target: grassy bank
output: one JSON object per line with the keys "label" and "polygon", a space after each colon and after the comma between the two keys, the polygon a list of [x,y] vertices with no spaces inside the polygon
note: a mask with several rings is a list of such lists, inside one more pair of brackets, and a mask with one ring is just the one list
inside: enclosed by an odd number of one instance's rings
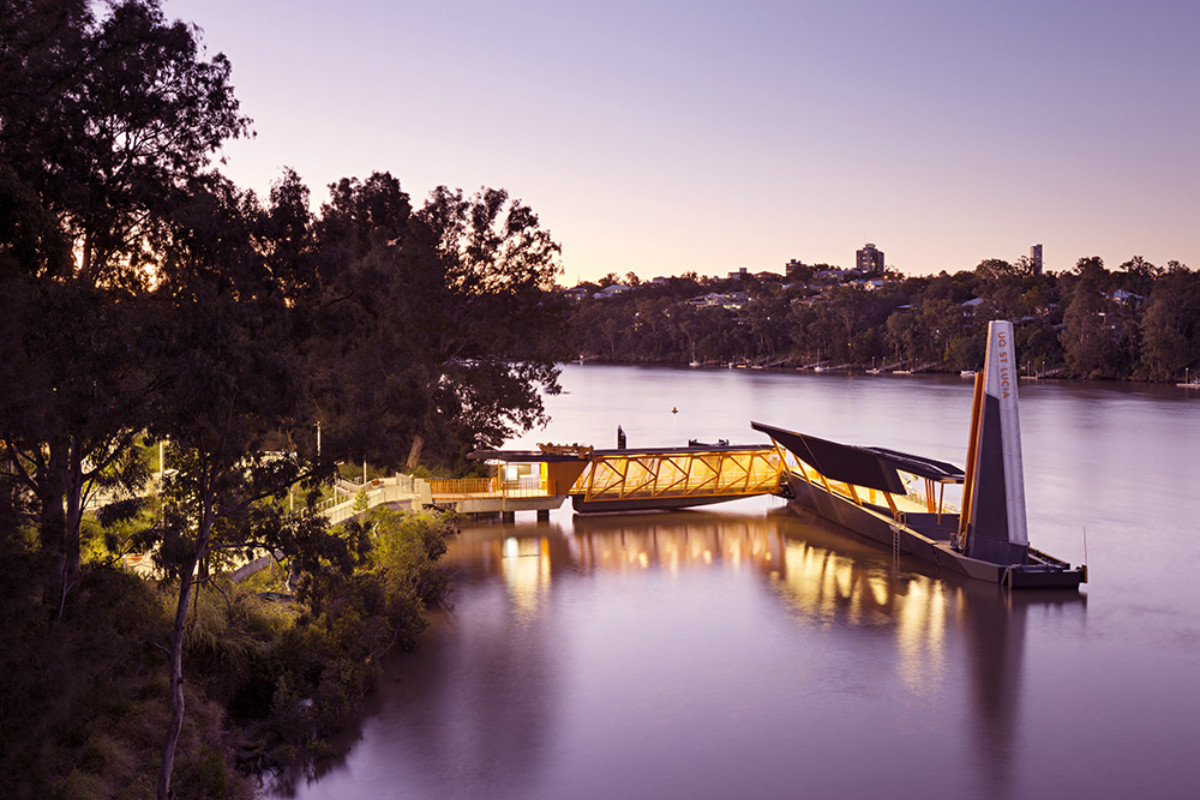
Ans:
{"label": "grassy bank", "polygon": [[[326,739],[353,718],[380,677],[380,659],[391,647],[413,647],[426,624],[425,607],[443,600],[447,585],[437,566],[451,523],[433,515],[404,515],[381,508],[348,525],[347,535],[357,541],[354,570],[320,569],[289,587],[284,569],[277,565],[236,586],[219,577],[203,588],[194,604],[186,641],[186,716],[172,783],[177,798],[249,798],[256,783],[250,774],[266,766],[316,761],[329,752]],[[53,565],[11,530],[0,546],[0,593],[5,611],[0,620],[0,796],[11,798],[152,798],[168,717],[166,643],[174,595],[171,588],[94,561],[85,571],[60,620],[43,587],[52,585]],[[91,553],[101,554],[104,546],[93,543]]]}

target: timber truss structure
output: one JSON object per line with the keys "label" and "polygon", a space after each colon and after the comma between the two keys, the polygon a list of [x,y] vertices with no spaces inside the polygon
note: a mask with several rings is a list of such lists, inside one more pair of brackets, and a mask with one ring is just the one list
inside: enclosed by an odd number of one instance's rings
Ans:
{"label": "timber truss structure", "polygon": [[785,466],[780,452],[774,447],[755,446],[741,447],[724,445],[704,448],[634,451],[596,451],[568,493],[591,506],[609,503],[669,501],[673,504],[707,503],[779,492],[781,479]]}

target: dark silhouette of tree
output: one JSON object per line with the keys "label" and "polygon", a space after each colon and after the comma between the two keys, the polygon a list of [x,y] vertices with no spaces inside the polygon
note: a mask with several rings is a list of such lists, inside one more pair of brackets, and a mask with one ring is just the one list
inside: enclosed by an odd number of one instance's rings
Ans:
{"label": "dark silhouette of tree", "polygon": [[754,340],[755,356],[773,360],[783,352],[789,341],[787,323],[790,308],[786,297],[781,292],[763,293],[745,307],[743,317]]}
{"label": "dark silhouette of tree", "polygon": [[470,448],[500,445],[515,432],[527,430],[546,421],[540,392],[557,393],[558,360],[564,357],[566,308],[552,291],[561,268],[559,261],[561,248],[541,226],[537,215],[520,200],[511,200],[505,191],[485,188],[467,199],[461,191],[438,187],[416,217],[433,237],[442,282],[444,319],[438,330],[435,399],[448,441]]}
{"label": "dark silhouette of tree", "polygon": [[1143,320],[1143,345],[1141,365],[1145,377],[1154,380],[1175,380],[1186,367],[1200,364],[1200,275],[1183,269],[1173,269],[1155,280],[1147,302]]}
{"label": "dark silhouette of tree", "polygon": [[393,176],[379,172],[362,181],[347,178],[335,185],[315,227],[320,287],[314,298],[306,354],[317,383],[314,414],[326,427],[328,446],[342,458],[369,458],[375,463],[392,466],[428,443],[433,457],[453,460],[478,447],[498,445],[517,430],[523,431],[545,420],[540,391],[557,391],[557,360],[566,355],[565,301],[550,292],[557,272],[559,248],[529,208],[500,190],[485,190],[470,198],[441,186],[417,212]]}
{"label": "dark silhouette of tree", "polygon": [[[158,0],[122,0],[101,6],[74,0],[0,0],[0,336],[0,429],[6,462],[0,514],[6,524],[18,513],[36,515],[39,539],[31,545],[6,528],[4,544],[54,561],[60,614],[79,566],[81,519],[93,491],[130,498],[146,475],[131,446],[144,432],[169,442],[172,473],[163,485],[161,514],[132,537],[155,555],[178,589],[169,643],[171,724],[164,741],[157,794],[170,797],[175,748],[184,716],[182,646],[190,601],[225,559],[264,547],[307,569],[350,566],[355,544],[328,535],[320,518],[284,513],[279,498],[297,482],[327,478],[334,456],[366,455],[386,466],[403,460],[424,435],[444,458],[501,440],[546,419],[540,393],[557,391],[557,360],[566,351],[565,306],[552,292],[560,250],[529,207],[492,188],[469,197],[442,187],[417,211],[390,174],[339,181],[319,216],[311,214],[309,190],[292,170],[273,186],[266,205],[210,170],[222,141],[249,133],[229,82],[231,68],[223,56],[205,57],[195,27],[165,20]],[[314,423],[328,421],[328,451],[317,458]],[[102,523],[138,507],[134,499],[102,509]]]}
{"label": "dark silhouette of tree", "polygon": [[1072,273],[1082,283],[1087,283],[1097,290],[1102,291],[1107,289],[1111,273],[1105,268],[1102,258],[1095,256],[1079,258]]}
{"label": "dark silhouette of tree", "polygon": [[895,312],[888,317],[886,325],[885,343],[889,346],[889,355],[897,360],[915,361],[918,357],[917,350],[917,340],[915,315],[909,310]]}
{"label": "dark silhouette of tree", "polygon": [[43,553],[55,559],[55,605],[61,615],[69,590],[75,585],[80,559],[80,527],[86,505],[102,487],[108,499],[131,498],[146,473],[134,462],[124,458],[145,420],[144,406],[152,380],[139,353],[138,316],[140,305],[134,297],[123,297],[75,283],[57,284],[18,275],[0,283],[9,311],[4,315],[14,330],[5,339],[5,355],[0,361],[0,379],[7,388],[0,399],[0,433],[4,438],[7,459],[22,485],[36,497],[39,538]]}
{"label": "dark silhouette of tree", "polygon": [[[805,365],[828,361],[862,367],[904,361],[931,370],[954,371],[981,367],[988,319],[1013,320],[1023,369],[1039,375],[1064,373],[1097,378],[1164,377],[1169,365],[1185,355],[1178,335],[1169,333],[1183,323],[1167,323],[1169,302],[1160,299],[1151,318],[1158,355],[1147,361],[1150,331],[1147,327],[1148,294],[1167,275],[1188,270],[1175,262],[1165,271],[1136,256],[1112,273],[1098,257],[1081,258],[1070,273],[1037,272],[1027,258],[983,260],[974,270],[898,280],[874,291],[830,277],[811,287],[794,277],[825,268],[824,264],[796,271],[790,284],[760,274],[740,281],[721,278],[678,280],[640,285],[622,296],[578,302],[572,314],[572,346],[577,354],[617,361],[667,363],[720,360],[785,362]],[[710,307],[702,293],[740,290],[749,300],[736,310]]]}
{"label": "dark silhouette of tree", "polygon": [[1121,283],[1121,288],[1144,297],[1150,293],[1158,277],[1164,275],[1164,270],[1147,261],[1142,256],[1135,256],[1120,265],[1118,276]]}
{"label": "dark silhouette of tree", "polygon": [[423,354],[434,346],[441,306],[439,272],[430,237],[418,240],[411,235],[412,209],[409,198],[392,175],[378,172],[365,180],[343,179],[330,187],[330,197],[313,226],[318,268],[314,292],[307,307],[303,348],[313,382],[314,402],[311,423],[322,425],[325,450],[337,459],[360,460],[367,458],[386,466],[402,462],[434,413],[427,388],[434,377]]}
{"label": "dark silhouette of tree", "polygon": [[[218,179],[191,186],[190,201],[177,207],[169,248],[164,253],[160,282],[141,309],[148,336],[141,351],[155,377],[147,426],[152,435],[170,442],[169,460],[175,471],[162,488],[163,513],[158,524],[140,535],[142,547],[154,547],[159,564],[178,584],[174,621],[168,645],[171,720],[164,743],[157,791],[160,798],[169,797],[175,750],[184,716],[183,644],[190,600],[226,553],[249,557],[259,547],[300,560],[305,551],[325,553],[334,563],[345,562],[345,548],[325,533],[325,520],[310,513],[287,513],[278,502],[299,479],[312,485],[325,476],[331,464],[312,461],[313,452],[295,446],[291,432],[307,428],[308,375],[295,332],[300,309],[287,291],[296,283],[293,272],[280,269],[275,256],[289,244],[292,228],[278,223],[295,209],[262,209],[253,197]],[[281,242],[262,232],[271,229],[285,234]],[[274,197],[286,206],[286,191]]]}
{"label": "dark silhouette of tree", "polygon": [[992,283],[1001,281],[1018,275],[1017,268],[1012,264],[1001,259],[985,259],[975,269],[975,274],[977,278],[984,282]]}
{"label": "dark silhouette of tree", "polygon": [[[52,47],[52,56],[63,60],[56,65],[41,60],[31,83],[50,90],[33,99],[23,93],[4,97],[3,158],[39,195],[48,209],[56,215],[80,256],[78,279],[91,284],[144,283],[162,232],[156,225],[182,183],[208,166],[212,155],[224,140],[246,134],[249,120],[241,116],[229,82],[230,64],[222,54],[204,61],[194,28],[181,22],[167,23],[156,0],[125,0],[112,6],[109,15],[96,21],[84,10],[59,18],[54,38],[75,43],[75,48]],[[27,18],[35,28],[47,13],[42,3],[17,3],[15,26],[23,28]]]}
{"label": "dark silhouette of tree", "polygon": [[[21,314],[31,333],[5,355],[5,372],[34,375],[36,365],[57,365],[27,386],[23,400],[36,412],[23,418],[33,427],[4,426],[6,446],[39,501],[43,542],[59,551],[64,591],[78,567],[80,515],[91,481],[118,460],[140,422],[131,414],[146,386],[137,379],[137,349],[119,341],[127,332],[113,323],[151,283],[170,232],[164,220],[223,140],[246,133],[248,121],[238,113],[224,56],[203,60],[193,27],[166,22],[156,0],[128,0],[111,5],[103,18],[95,18],[89,4],[7,0],[0,15],[0,216],[0,247],[8,264],[39,283],[0,299],[8,313]],[[9,310],[16,296],[40,298],[37,312]]]}
{"label": "dark silhouette of tree", "polygon": [[1099,257],[1081,258],[1077,263],[1070,298],[1064,312],[1063,329],[1060,336],[1068,369],[1075,375],[1083,377],[1106,377],[1112,374],[1111,366],[1116,356],[1116,335],[1108,317],[1114,310],[1102,292],[1110,276]]}

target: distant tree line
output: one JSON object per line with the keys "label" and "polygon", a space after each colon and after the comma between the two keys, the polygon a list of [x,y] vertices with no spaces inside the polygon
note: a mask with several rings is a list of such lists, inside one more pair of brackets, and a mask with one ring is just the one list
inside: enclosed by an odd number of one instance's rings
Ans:
{"label": "distant tree line", "polygon": [[[262,547],[318,572],[354,565],[363,538],[326,530],[323,519],[280,502],[296,486],[316,493],[343,459],[391,467],[424,460],[453,465],[475,447],[494,446],[544,420],[542,394],[557,391],[557,362],[564,354],[566,307],[552,292],[561,250],[529,207],[492,188],[470,195],[441,186],[417,205],[388,172],[337,181],[315,214],[309,189],[293,171],[285,171],[264,198],[223,177],[213,157],[222,143],[251,133],[230,83],[231,65],[223,55],[206,58],[194,26],[165,19],[158,0],[0,0],[0,443],[0,524],[0,572],[16,563],[33,570],[26,581],[0,580],[0,585],[41,599],[17,605],[51,625],[70,620],[89,577],[89,535],[104,537],[113,547],[153,552],[175,592],[174,622],[163,640],[171,715],[159,761],[158,797],[170,796],[173,758],[185,718],[183,648],[196,593],[228,558]],[[169,472],[158,499],[147,498],[146,441],[166,442]],[[0,702],[0,743],[31,721],[13,713],[22,703]],[[3,763],[4,774],[21,773],[20,765]]]}
{"label": "distant tree line", "polygon": [[[647,283],[627,275],[630,291],[596,298],[595,292],[618,281],[615,275],[582,287],[571,316],[572,344],[578,358],[631,363],[747,363],[798,366],[823,365],[861,369],[897,366],[947,372],[982,368],[987,320],[1008,318],[1016,323],[1017,349],[1024,371],[1089,379],[1178,380],[1200,365],[1200,274],[1173,260],[1162,268],[1136,256],[1110,271],[1098,257],[1081,258],[1070,272],[1038,272],[1026,261],[984,260],[974,270],[905,279],[893,274],[879,289],[848,281],[822,285],[813,277],[827,267],[819,264],[783,277],[764,274],[709,280],[693,275]],[[709,294],[724,294],[727,298],[704,299]]]}

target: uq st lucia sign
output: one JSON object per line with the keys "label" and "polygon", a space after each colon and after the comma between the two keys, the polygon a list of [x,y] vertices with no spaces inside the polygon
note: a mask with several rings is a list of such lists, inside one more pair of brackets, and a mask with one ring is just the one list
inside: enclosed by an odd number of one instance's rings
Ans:
{"label": "uq st lucia sign", "polygon": [[1018,406],[1018,376],[1012,322],[1003,320],[989,322],[987,351],[984,369],[984,408],[976,446],[976,477],[971,505],[972,549],[984,556],[998,556],[1009,547],[1028,548],[1028,541]]}

